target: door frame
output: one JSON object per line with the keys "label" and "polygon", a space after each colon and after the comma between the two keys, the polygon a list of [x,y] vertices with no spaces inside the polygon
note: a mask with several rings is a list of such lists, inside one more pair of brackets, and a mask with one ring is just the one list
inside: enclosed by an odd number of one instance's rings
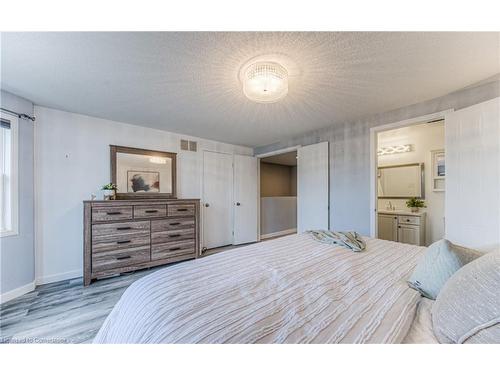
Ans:
{"label": "door frame", "polygon": [[[378,133],[389,130],[392,130],[420,124],[431,121],[443,119],[444,120],[446,115],[454,111],[454,108],[432,113],[421,116],[382,125],[370,128],[370,236],[376,238],[378,230],[377,226],[378,222],[377,217],[378,206],[377,181],[378,155],[377,156],[378,142]],[[444,124],[445,128],[446,133],[446,124]]]}
{"label": "door frame", "polygon": [[[257,239],[259,243],[262,239],[261,234],[261,214],[260,210],[261,204],[261,197],[260,184],[261,186],[260,166],[261,164],[260,159],[265,158],[271,156],[278,155],[294,151],[299,151],[297,150],[303,146],[301,145],[293,146],[273,151],[254,155],[254,157],[258,158],[257,182],[258,186],[257,187],[258,209],[257,213],[258,219],[257,227],[258,225],[258,232]],[[297,213],[298,215],[298,203],[296,206]],[[298,200],[298,194],[299,194],[297,190],[297,202]],[[298,175],[297,177],[297,185],[298,183]]]}

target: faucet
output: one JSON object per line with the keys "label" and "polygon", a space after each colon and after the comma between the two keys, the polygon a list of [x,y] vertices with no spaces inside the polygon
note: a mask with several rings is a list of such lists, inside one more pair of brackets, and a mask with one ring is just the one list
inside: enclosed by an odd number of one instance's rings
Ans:
{"label": "faucet", "polygon": [[388,201],[386,207],[389,210],[393,211],[395,210],[395,206],[393,205],[391,201]]}

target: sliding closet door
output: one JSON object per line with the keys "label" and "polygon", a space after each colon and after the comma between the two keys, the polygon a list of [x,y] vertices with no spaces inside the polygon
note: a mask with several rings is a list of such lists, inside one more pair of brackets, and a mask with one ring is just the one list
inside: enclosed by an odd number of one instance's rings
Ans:
{"label": "sliding closet door", "polygon": [[297,210],[298,233],[313,229],[329,229],[329,151],[328,142],[320,143],[299,148],[298,153],[297,182],[298,186],[297,191]]}
{"label": "sliding closet door", "polygon": [[446,238],[458,244],[487,250],[498,247],[500,240],[500,118],[499,114],[500,98],[496,98],[452,113],[446,116],[445,120],[446,142],[445,148],[446,158],[446,194],[445,198]]}
{"label": "sliding closet door", "polygon": [[232,234],[233,220],[232,216],[233,190],[233,155],[208,151],[204,151],[203,158],[203,200],[202,204],[203,236],[203,242],[202,246],[208,249],[232,244],[233,239]]}
{"label": "sliding closet door", "polygon": [[253,242],[257,242],[258,228],[258,211],[257,204],[258,200],[257,193],[258,181],[257,177],[258,173],[258,159],[254,157],[241,155],[234,155],[234,244],[239,244]]}

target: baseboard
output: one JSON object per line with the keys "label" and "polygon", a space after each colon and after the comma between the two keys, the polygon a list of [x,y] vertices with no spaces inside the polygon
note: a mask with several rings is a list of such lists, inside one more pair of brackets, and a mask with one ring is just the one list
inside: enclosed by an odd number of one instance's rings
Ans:
{"label": "baseboard", "polygon": [[82,277],[82,270],[80,269],[76,269],[78,270],[74,270],[66,272],[39,277],[37,278],[36,283],[38,285],[47,284],[60,281],[71,279],[75,278]]}
{"label": "baseboard", "polygon": [[32,282],[20,287],[4,293],[0,295],[0,304],[7,302],[13,299],[21,296],[34,290],[35,288],[35,281]]}
{"label": "baseboard", "polygon": [[282,231],[265,234],[261,234],[260,239],[267,239],[275,237],[287,235],[296,233],[297,231],[297,229],[296,228],[292,228],[290,229],[284,230]]}

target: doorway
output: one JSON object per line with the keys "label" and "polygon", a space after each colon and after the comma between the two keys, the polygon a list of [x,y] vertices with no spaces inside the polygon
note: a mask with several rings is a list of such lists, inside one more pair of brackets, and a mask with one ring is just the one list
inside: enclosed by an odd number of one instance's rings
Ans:
{"label": "doorway", "polygon": [[377,238],[422,246],[427,246],[445,236],[445,179],[446,175],[445,162],[445,139],[444,116],[446,112],[425,116],[421,118],[371,129],[372,163],[372,200],[371,235]]}
{"label": "doorway", "polygon": [[295,233],[297,232],[297,150],[292,151],[266,157],[260,159],[260,239],[268,239]]}

